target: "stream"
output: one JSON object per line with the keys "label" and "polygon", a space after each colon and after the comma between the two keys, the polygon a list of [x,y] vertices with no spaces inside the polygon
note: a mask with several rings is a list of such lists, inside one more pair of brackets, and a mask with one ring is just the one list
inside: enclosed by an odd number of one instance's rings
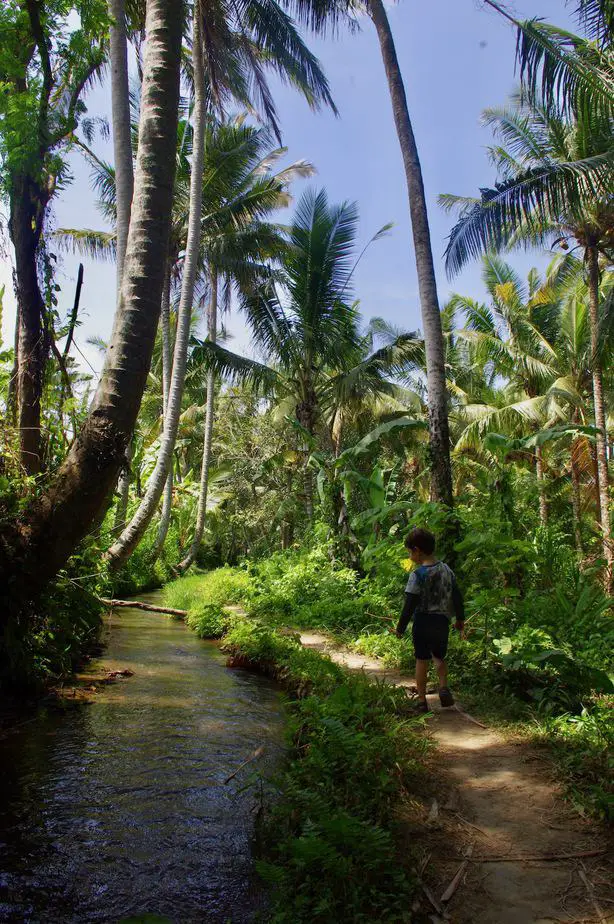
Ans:
{"label": "stream", "polygon": [[[270,778],[282,754],[283,718],[280,696],[274,686],[255,674],[225,668],[225,657],[214,644],[201,641],[181,623],[163,616],[129,609],[105,620],[105,654],[88,666],[88,673],[99,677],[106,671],[130,669],[135,675],[98,687],[92,701],[64,711],[49,708],[3,737],[0,770],[0,921],[75,924],[83,922],[116,922],[145,915],[172,922],[251,922],[262,902],[253,872],[252,842],[262,786],[259,777]],[[260,746],[265,746],[262,758],[240,770],[228,784],[224,781]],[[153,603],[160,598],[151,593],[146,599]]]}

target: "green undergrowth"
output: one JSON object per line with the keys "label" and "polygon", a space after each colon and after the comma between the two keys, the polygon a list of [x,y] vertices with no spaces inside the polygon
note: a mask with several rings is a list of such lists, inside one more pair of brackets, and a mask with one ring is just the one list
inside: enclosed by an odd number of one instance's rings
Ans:
{"label": "green undergrowth", "polygon": [[0,662],[0,691],[11,696],[37,697],[50,687],[65,679],[98,648],[103,610],[99,598],[109,592],[106,576],[90,549],[85,549],[80,556],[74,556],[36,602],[26,619],[7,621],[4,634],[4,648]]}
{"label": "green undergrowth", "polygon": [[[117,597],[135,596],[140,593],[147,592],[161,587],[173,579],[176,573],[176,569],[183,556],[179,533],[175,525],[171,524],[163,549],[159,555],[154,551],[157,544],[158,528],[156,524],[149,527],[142,540],[124,565],[113,577],[113,595]],[[116,536],[109,522],[108,527],[109,531],[102,536],[102,548],[108,548]]]}
{"label": "green undergrowth", "polygon": [[277,924],[348,921],[410,922],[410,903],[417,885],[407,850],[398,848],[397,813],[400,801],[410,792],[427,792],[429,787],[425,767],[428,745],[420,720],[411,715],[411,706],[404,691],[351,675],[325,656],[301,646],[298,634],[267,624],[263,619],[224,608],[224,604],[239,603],[249,610],[255,596],[253,575],[242,569],[224,568],[183,578],[164,587],[164,600],[170,607],[188,610],[187,624],[202,637],[221,638],[231,665],[259,671],[279,682],[288,693],[288,754],[277,781],[278,795],[265,814],[261,826],[259,872],[270,891],[270,919]]}
{"label": "green undergrowth", "polygon": [[297,638],[245,618],[234,625],[222,643],[234,665],[256,668],[279,681],[289,693],[289,754],[279,781],[280,796],[271,807],[263,825],[262,856],[257,870],[271,889],[271,920],[280,924],[306,921],[401,922],[412,919],[409,909],[417,881],[410,870],[411,857],[398,853],[396,837],[396,810],[405,792],[425,788],[426,737],[420,733],[420,720],[407,718],[408,702],[404,691],[351,676],[324,656],[303,648]]}
{"label": "green undergrowth", "polygon": [[187,611],[186,623],[203,639],[217,639],[222,637],[236,621],[237,616],[227,609],[227,605],[239,603],[249,587],[249,579],[246,573],[242,570],[225,567],[202,574],[195,574],[180,578],[166,585],[163,590],[163,597],[165,604],[174,609],[182,609]]}
{"label": "green undergrowth", "polygon": [[[581,809],[603,818],[612,818],[612,710],[602,705],[612,701],[612,679],[607,673],[614,641],[611,600],[603,593],[596,574],[580,569],[574,554],[556,530],[538,530],[532,539],[500,542],[492,531],[472,531],[458,544],[456,570],[465,594],[469,636],[463,642],[452,632],[449,658],[451,683],[469,709],[489,722],[547,746],[559,776],[567,782],[570,796]],[[164,589],[168,604],[190,610],[189,622],[202,636],[219,637],[232,623],[232,616],[222,610],[226,602],[238,603],[252,617],[271,627],[313,628],[325,631],[360,653],[381,658],[387,666],[409,673],[414,669],[411,637],[399,641],[390,632],[401,607],[407,566],[402,544],[397,539],[380,543],[372,570],[365,577],[331,559],[327,543],[315,542],[312,547],[280,552],[237,568],[224,568],[178,581]]]}
{"label": "green undergrowth", "polygon": [[314,548],[273,554],[266,559],[248,562],[249,587],[242,602],[250,614],[274,624],[290,623],[301,628],[321,628],[339,634],[356,634],[368,626],[381,625],[390,608],[390,598],[386,589],[375,585],[338,562],[331,562],[325,546],[317,544]]}

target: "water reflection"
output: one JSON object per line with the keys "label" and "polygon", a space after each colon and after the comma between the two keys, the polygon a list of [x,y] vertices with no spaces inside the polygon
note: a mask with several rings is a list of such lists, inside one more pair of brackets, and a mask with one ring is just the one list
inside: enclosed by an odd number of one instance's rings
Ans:
{"label": "water reflection", "polygon": [[63,716],[48,713],[2,740],[3,757],[0,772],[0,920],[13,922],[113,922],[146,912],[163,916],[175,922],[243,922],[251,919],[258,901],[250,877],[250,843],[257,792],[253,787],[243,791],[249,767],[226,785],[225,780],[253,750],[264,744],[266,751],[257,768],[267,773],[278,755],[282,720],[278,693],[260,677],[224,668],[224,658],[214,646],[199,641],[182,625],[155,615],[126,610],[111,622],[108,654],[93,668],[113,670],[129,667],[135,674],[100,691],[93,702]]}

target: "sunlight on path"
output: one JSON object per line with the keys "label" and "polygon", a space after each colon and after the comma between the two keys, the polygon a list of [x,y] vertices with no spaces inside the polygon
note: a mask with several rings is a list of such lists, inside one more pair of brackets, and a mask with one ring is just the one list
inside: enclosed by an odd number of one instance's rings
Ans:
{"label": "sunlight on path", "polygon": [[[446,775],[458,786],[458,812],[467,824],[466,842],[473,845],[475,857],[557,856],[605,847],[603,834],[598,826],[581,818],[562,798],[559,788],[550,777],[551,768],[527,742],[508,740],[492,730],[477,726],[459,708],[442,709],[435,694],[427,697],[434,716],[427,727],[438,745],[438,759]],[[471,863],[467,878],[450,905],[448,920],[462,924],[543,924],[547,922],[584,922],[599,921],[579,872],[585,870],[608,910],[614,907],[612,855],[588,859],[559,861]],[[414,690],[414,679],[384,667],[380,661],[339,648],[324,634],[303,631],[301,641],[304,646],[328,655],[333,661],[353,671],[363,671],[367,676]],[[452,868],[458,867],[459,856],[451,856]],[[614,914],[604,919],[614,922]],[[443,920],[432,915],[431,921]]]}

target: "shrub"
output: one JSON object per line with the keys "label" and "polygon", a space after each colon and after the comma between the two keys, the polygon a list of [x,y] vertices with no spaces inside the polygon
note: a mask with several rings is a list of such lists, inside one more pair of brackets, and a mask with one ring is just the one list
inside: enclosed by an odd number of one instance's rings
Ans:
{"label": "shrub", "polygon": [[587,807],[595,815],[609,821],[614,821],[614,696],[597,698],[591,709],[584,709],[580,715],[566,715],[544,719],[538,725],[538,732],[541,742],[553,750],[558,764],[573,799],[578,805]]}
{"label": "shrub", "polygon": [[116,596],[129,596],[155,589],[164,585],[174,577],[176,567],[182,558],[178,531],[174,524],[170,527],[163,551],[157,558],[153,557],[157,538],[158,526],[149,527],[143,538],[126,563],[117,574],[113,576],[113,591]]}
{"label": "shrub", "polygon": [[217,603],[205,603],[189,611],[186,620],[187,625],[195,631],[200,638],[205,639],[217,639],[222,637],[229,627],[232,617],[230,613]]}
{"label": "shrub", "polygon": [[412,671],[414,667],[414,660],[411,646],[405,641],[400,640],[390,633],[381,632],[363,633],[354,641],[353,646],[356,651],[367,656],[381,658],[386,666],[406,671]]}

